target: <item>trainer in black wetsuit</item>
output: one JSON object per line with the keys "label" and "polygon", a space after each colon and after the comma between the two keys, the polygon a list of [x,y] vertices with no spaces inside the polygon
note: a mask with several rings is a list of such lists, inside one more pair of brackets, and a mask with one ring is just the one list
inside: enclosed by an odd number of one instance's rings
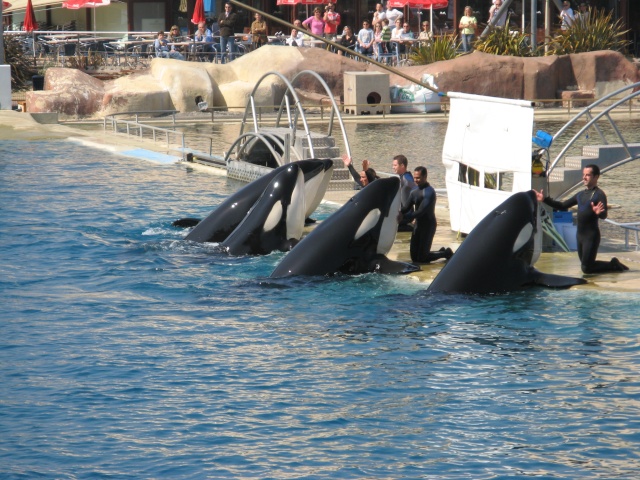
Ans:
{"label": "trainer in black wetsuit", "polygon": [[427,168],[420,166],[414,170],[413,177],[417,187],[410,192],[407,206],[402,211],[401,220],[409,222],[415,220],[416,223],[411,237],[410,252],[412,261],[418,263],[427,263],[442,258],[449,259],[453,253],[450,248],[442,248],[438,251],[430,251],[437,226],[437,222],[435,214],[436,196],[435,190],[427,181]]}
{"label": "trainer in black wetsuit", "polygon": [[601,237],[598,220],[607,218],[607,201],[606,194],[597,185],[600,173],[599,167],[595,165],[589,165],[583,168],[583,182],[586,188],[569,199],[561,202],[548,197],[544,198],[543,191],[536,192],[538,200],[545,203],[555,209],[565,211],[569,208],[577,205],[577,240],[578,252],[583,273],[589,274],[594,273],[617,272],[628,270],[615,256],[608,262],[596,260]]}
{"label": "trainer in black wetsuit", "polygon": [[345,166],[351,174],[356,184],[354,188],[358,190],[363,188],[373,181],[379,178],[373,168],[369,167],[369,161],[364,159],[362,163],[363,167],[363,171],[357,172],[353,165],[351,157],[350,157],[345,153],[342,157],[343,162]]}

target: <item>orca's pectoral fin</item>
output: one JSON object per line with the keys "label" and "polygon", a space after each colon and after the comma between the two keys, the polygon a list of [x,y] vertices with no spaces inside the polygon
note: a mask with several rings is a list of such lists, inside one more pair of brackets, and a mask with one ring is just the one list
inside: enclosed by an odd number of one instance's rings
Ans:
{"label": "orca's pectoral fin", "polygon": [[563,289],[569,288],[573,286],[589,283],[583,278],[578,278],[559,275],[542,273],[536,270],[534,277],[534,284],[550,288]]}
{"label": "orca's pectoral fin", "polygon": [[370,262],[370,271],[373,272],[387,274],[407,274],[421,270],[420,266],[410,263],[390,260],[385,255],[378,255]]}
{"label": "orca's pectoral fin", "polygon": [[200,224],[201,219],[193,218],[182,218],[177,220],[172,223],[172,226],[180,228],[188,228],[195,227],[199,222]]}

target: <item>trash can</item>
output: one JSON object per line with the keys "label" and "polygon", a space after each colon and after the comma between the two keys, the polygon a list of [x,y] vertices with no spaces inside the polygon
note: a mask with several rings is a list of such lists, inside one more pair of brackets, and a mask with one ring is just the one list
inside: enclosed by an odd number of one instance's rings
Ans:
{"label": "trash can", "polygon": [[33,75],[32,78],[33,91],[40,91],[44,90],[44,83],[45,77],[42,75]]}

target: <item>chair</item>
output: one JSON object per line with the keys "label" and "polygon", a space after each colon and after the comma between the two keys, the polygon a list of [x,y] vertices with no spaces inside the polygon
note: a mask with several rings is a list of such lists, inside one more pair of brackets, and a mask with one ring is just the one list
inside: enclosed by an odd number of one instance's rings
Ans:
{"label": "chair", "polygon": [[75,56],[78,43],[74,41],[72,42],[68,42],[64,43],[59,46],[57,56],[59,66],[64,66],[67,59],[71,57]]}

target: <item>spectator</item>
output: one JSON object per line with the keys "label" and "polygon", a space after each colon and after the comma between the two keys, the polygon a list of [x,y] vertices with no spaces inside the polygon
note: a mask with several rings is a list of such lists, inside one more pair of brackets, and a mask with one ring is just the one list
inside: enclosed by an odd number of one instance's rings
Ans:
{"label": "spectator", "polygon": [[[356,37],[354,36],[352,31],[349,26],[345,26],[340,40],[340,45],[351,50],[355,50],[357,43]],[[341,50],[338,51],[339,55],[344,55],[344,52]]]}
{"label": "spectator", "polygon": [[228,47],[229,55],[229,61],[232,61],[235,57],[236,50],[235,41],[235,30],[238,18],[236,13],[233,12],[233,5],[226,3],[224,7],[225,11],[218,20],[220,31],[220,53],[223,64],[225,61],[225,57]]}
{"label": "spectator", "polygon": [[291,34],[286,40],[286,44],[292,46],[298,47],[302,47],[304,44],[304,37],[303,33],[294,28],[293,30],[292,28]]}
{"label": "spectator", "polygon": [[462,39],[463,51],[466,52],[470,52],[472,49],[472,45],[475,38],[477,27],[477,20],[473,15],[473,11],[470,6],[466,6],[464,10],[464,15],[461,19],[459,25],[460,30]]}
{"label": "spectator", "polygon": [[489,23],[496,17],[495,23],[493,25],[496,27],[505,27],[507,13],[506,9],[501,13],[499,17],[496,16],[498,12],[502,6],[502,0],[495,0],[495,2],[492,6],[489,11]]}
{"label": "spectator", "polygon": [[389,26],[389,19],[383,18],[381,22],[382,24],[382,34],[381,36],[383,53],[390,53],[391,47],[390,42],[392,34],[391,28]]}
{"label": "spectator", "polygon": [[372,24],[374,27],[379,24],[380,25],[382,26],[382,20],[386,18],[386,12],[384,11],[382,3],[377,3],[375,9],[373,16]]}
{"label": "spectator", "polygon": [[430,29],[430,25],[428,21],[423,21],[422,24],[422,29],[419,34],[418,39],[420,40],[420,44],[423,46],[428,45],[433,41],[433,37],[432,33]]}
{"label": "spectator", "polygon": [[308,18],[301,24],[306,27],[311,33],[323,38],[324,32],[325,23],[322,17],[322,13],[320,8],[316,7],[314,10],[314,15]]}
{"label": "spectator", "polygon": [[[170,29],[167,36],[167,40],[169,44],[178,43],[185,41],[180,34],[180,30],[177,25],[173,25]],[[181,53],[182,55],[186,51],[184,46],[178,47],[172,45],[171,49]],[[188,41],[188,37],[186,40]]]}
{"label": "spectator", "polygon": [[206,59],[210,61],[214,59],[210,57],[214,50],[213,45],[213,39],[211,31],[206,27],[206,23],[203,21],[198,23],[198,27],[194,35],[194,41],[196,45],[192,47],[194,52],[201,52],[207,54]]}
{"label": "spectator", "polygon": [[373,48],[375,38],[373,30],[371,30],[369,21],[365,19],[363,22],[363,28],[359,32],[357,38],[357,43],[359,52],[364,55],[371,55],[374,53]]}
{"label": "spectator", "polygon": [[252,42],[252,48],[256,49],[266,44],[268,40],[267,36],[268,28],[266,22],[262,18],[260,13],[255,13],[255,19],[251,26]]}
{"label": "spectator", "polygon": [[575,16],[576,20],[580,21],[582,26],[586,26],[588,22],[590,14],[590,12],[586,3],[581,3],[579,6],[579,10],[577,14],[575,14]]}
{"label": "spectator", "polygon": [[403,13],[397,9],[393,9],[387,2],[387,9],[385,12],[385,17],[390,21],[388,22],[392,25],[396,25],[396,20],[404,18],[403,17]]}
{"label": "spectator", "polygon": [[399,55],[403,54],[407,52],[406,46],[413,44],[413,35],[411,31],[408,23],[402,23],[401,19],[396,19],[396,27],[392,30],[391,39],[392,43],[395,43],[396,48]]}
{"label": "spectator", "polygon": [[560,17],[562,22],[561,25],[561,30],[565,31],[569,29],[569,28],[573,23],[575,19],[574,13],[570,6],[570,1],[564,1],[562,9],[560,13]]}
{"label": "spectator", "polygon": [[325,8],[325,11],[323,19],[325,23],[324,28],[324,37],[329,40],[335,42],[337,37],[337,29],[340,24],[341,20],[340,14],[335,11],[335,5],[332,3],[328,3]]}
{"label": "spectator", "polygon": [[376,59],[380,62],[382,55],[386,52],[383,46],[384,43],[382,39],[383,32],[382,31],[382,22],[379,22],[374,25],[374,51],[376,55]]}
{"label": "spectator", "polygon": [[413,178],[417,186],[410,194],[409,202],[398,218],[399,222],[408,222],[415,221],[415,226],[412,233],[410,247],[411,262],[420,263],[429,263],[438,259],[450,259],[454,252],[449,248],[442,248],[438,251],[430,251],[437,226],[437,222],[435,214],[436,196],[435,189],[427,182],[427,168],[420,166],[413,171]]}
{"label": "spectator", "polygon": [[154,43],[155,52],[157,57],[162,58],[168,58],[180,60],[184,60],[184,56],[178,52],[172,47],[170,48],[166,39],[165,38],[165,31],[158,31],[157,38]]}

